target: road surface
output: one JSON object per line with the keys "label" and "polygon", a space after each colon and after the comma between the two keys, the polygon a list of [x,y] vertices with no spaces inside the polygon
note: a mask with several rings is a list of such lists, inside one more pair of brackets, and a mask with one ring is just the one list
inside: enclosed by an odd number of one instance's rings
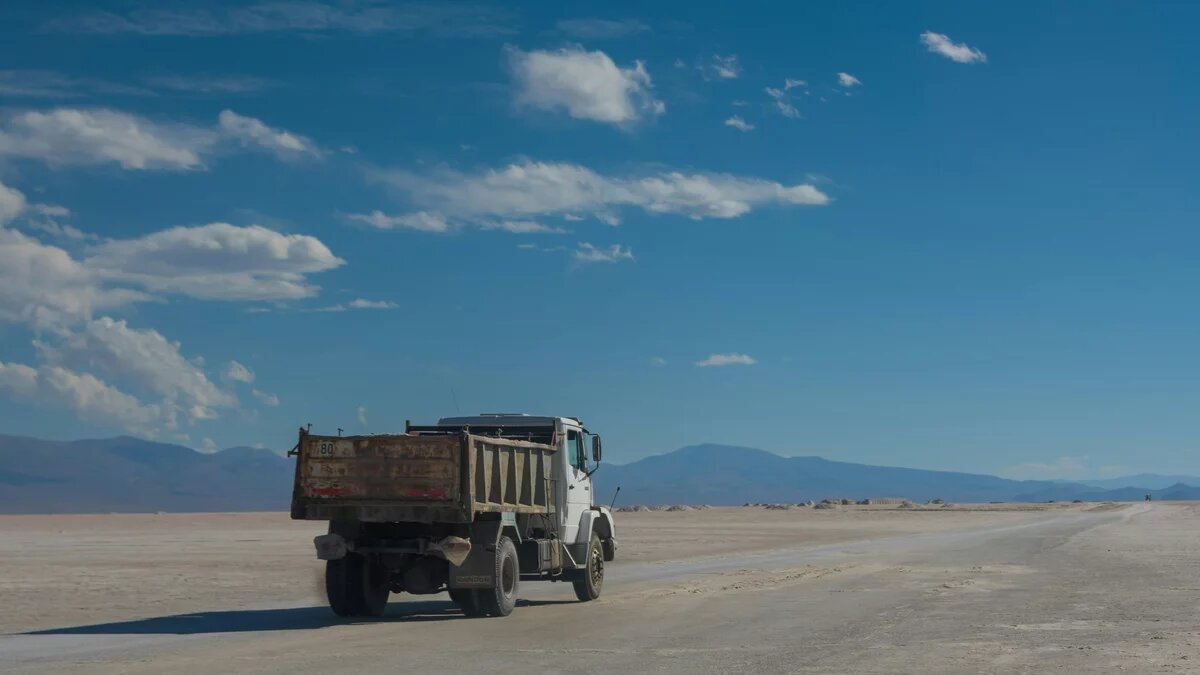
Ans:
{"label": "road surface", "polygon": [[[1125,507],[1033,512],[1007,520],[899,536],[877,535],[858,540],[671,561],[616,563],[610,566],[602,599],[588,606],[576,602],[567,584],[525,583],[517,611],[505,619],[466,619],[443,596],[396,596],[383,620],[340,621],[314,602],[276,603],[262,607],[153,616],[154,597],[143,598],[151,618],[39,629],[0,636],[0,671],[7,673],[123,672],[128,673],[387,673],[424,671],[516,673],[541,672],[815,673],[1118,672],[1200,672],[1200,507],[1180,504],[1139,504]],[[938,514],[913,514],[911,518],[938,518]]]}

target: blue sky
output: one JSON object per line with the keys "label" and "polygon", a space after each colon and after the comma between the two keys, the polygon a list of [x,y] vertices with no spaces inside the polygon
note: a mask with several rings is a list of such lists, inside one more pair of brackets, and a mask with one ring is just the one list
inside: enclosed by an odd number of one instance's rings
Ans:
{"label": "blue sky", "polygon": [[289,448],[296,425],[378,432],[456,412],[515,411],[577,415],[606,437],[606,457],[618,462],[709,440],[851,461],[1045,477],[1090,477],[1149,471],[1200,472],[1195,250],[1198,59],[1190,40],[1200,7],[1149,3],[914,3],[697,6],[692,3],[471,5],[322,2],[177,5],[12,2],[0,13],[0,429],[54,439],[132,432],[202,449],[250,444]]}

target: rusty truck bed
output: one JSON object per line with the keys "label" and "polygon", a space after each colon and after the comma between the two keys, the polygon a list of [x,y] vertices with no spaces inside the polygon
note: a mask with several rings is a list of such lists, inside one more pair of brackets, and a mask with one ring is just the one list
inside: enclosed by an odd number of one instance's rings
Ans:
{"label": "rusty truck bed", "polygon": [[548,514],[554,512],[554,486],[551,461],[555,446],[451,431],[445,433],[354,436],[322,436],[302,431],[295,451],[297,458],[291,513],[293,519],[326,520],[354,520],[372,522],[418,522],[469,523],[480,512],[500,512]]}

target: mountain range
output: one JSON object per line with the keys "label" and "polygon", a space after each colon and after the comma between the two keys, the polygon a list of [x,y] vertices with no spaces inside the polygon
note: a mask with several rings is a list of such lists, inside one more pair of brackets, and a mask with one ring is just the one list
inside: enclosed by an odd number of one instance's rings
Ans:
{"label": "mountain range", "polygon": [[[1144,475],[1104,481],[1100,485],[1081,482],[1013,480],[988,475],[876,466],[833,461],[817,457],[783,457],[758,449],[711,444],[692,446],[622,465],[602,464],[594,476],[598,501],[608,502],[618,485],[621,490],[618,504],[698,504],[729,505],[747,502],[795,502],[828,498],[904,497],[917,501],[940,498],[951,502],[1109,500],[1139,500],[1149,493],[1157,499],[1200,499],[1200,477]],[[0,513],[283,511],[289,507],[294,461],[266,448],[235,447],[207,455],[182,446],[127,437],[57,442],[0,434]]]}

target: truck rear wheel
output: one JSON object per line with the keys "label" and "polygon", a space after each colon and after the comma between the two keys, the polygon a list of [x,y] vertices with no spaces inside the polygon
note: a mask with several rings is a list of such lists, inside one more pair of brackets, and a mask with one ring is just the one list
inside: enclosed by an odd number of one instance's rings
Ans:
{"label": "truck rear wheel", "polygon": [[578,575],[572,583],[577,597],[581,601],[590,601],[599,597],[604,582],[604,554],[601,542],[597,534],[592,533],[587,552],[585,568],[578,571]]}
{"label": "truck rear wheel", "polygon": [[325,583],[327,596],[331,609],[339,616],[345,617],[366,616],[381,616],[385,611],[390,591],[386,570],[368,557],[354,553],[348,553],[343,558],[326,561]]}
{"label": "truck rear wheel", "polygon": [[493,587],[476,591],[480,609],[488,615],[497,617],[508,616],[515,607],[519,583],[519,566],[515,544],[506,536],[501,536],[496,546],[495,557],[495,571]]}

